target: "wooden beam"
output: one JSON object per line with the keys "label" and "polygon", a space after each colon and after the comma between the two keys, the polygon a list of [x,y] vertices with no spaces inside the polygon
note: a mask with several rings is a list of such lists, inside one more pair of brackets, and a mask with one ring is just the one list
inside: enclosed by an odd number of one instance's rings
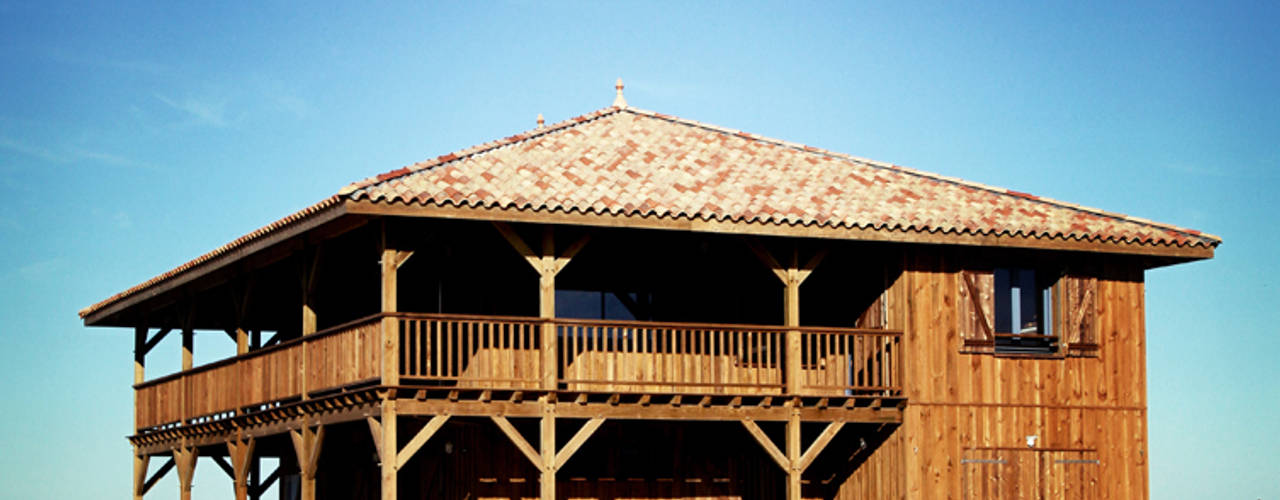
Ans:
{"label": "wooden beam", "polygon": [[561,253],[560,256],[556,257],[554,266],[553,273],[557,274],[564,269],[571,260],[574,257],[583,249],[590,239],[590,234],[584,234]]}
{"label": "wooden beam", "polygon": [[449,414],[435,415],[397,454],[396,459],[396,465],[397,469],[402,468],[413,456],[450,418]]}
{"label": "wooden beam", "polygon": [[[142,484],[140,489],[136,492],[135,496],[140,499],[172,469],[176,466],[175,460],[171,457],[148,479]],[[145,474],[145,469],[142,470]]]}
{"label": "wooden beam", "polygon": [[147,354],[151,350],[173,329],[170,328],[162,328],[148,340],[146,342],[142,350],[143,355]]}
{"label": "wooden beam", "polygon": [[775,274],[784,285],[788,283],[790,278],[785,269],[757,239],[749,237],[744,237],[743,240],[749,248],[765,266]]}
{"label": "wooden beam", "polygon": [[545,469],[542,459],[538,452],[519,432],[503,415],[491,415],[490,418],[502,431],[508,438],[525,456],[533,465],[541,471]]}
{"label": "wooden beam", "polygon": [[231,464],[223,457],[219,455],[211,455],[210,457],[228,477],[234,480],[235,478],[235,471]]}
{"label": "wooden beam", "polygon": [[379,462],[386,460],[386,456],[383,452],[382,427],[379,421],[370,415],[366,419],[375,449],[376,452],[379,458]]}
{"label": "wooden beam", "polygon": [[785,471],[789,471],[791,467],[791,462],[754,421],[750,420],[740,420],[741,423],[755,440],[762,446],[766,452],[775,462],[781,468]]}
{"label": "wooden beam", "polygon": [[797,468],[802,472],[807,469],[822,451],[838,433],[840,429],[844,426],[845,422],[831,422],[827,426],[814,442],[810,444],[807,450],[802,454]]}
{"label": "wooden beam", "polygon": [[556,453],[554,464],[554,469],[559,470],[605,421],[605,418],[597,417],[589,420],[584,424],[566,444],[563,448]]}
{"label": "wooden beam", "polygon": [[276,469],[257,485],[251,493],[252,496],[256,497],[260,496],[276,482],[280,476],[281,469],[278,465]]}

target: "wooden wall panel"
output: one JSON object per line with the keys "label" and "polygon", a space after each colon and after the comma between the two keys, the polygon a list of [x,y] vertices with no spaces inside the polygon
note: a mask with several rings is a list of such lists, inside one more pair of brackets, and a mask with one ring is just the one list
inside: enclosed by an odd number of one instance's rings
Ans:
{"label": "wooden wall panel", "polygon": [[[895,292],[904,295],[904,384],[909,403],[896,439],[901,441],[906,498],[966,498],[964,458],[975,450],[1027,450],[1027,436],[1038,436],[1034,449],[1083,454],[1095,452],[1099,463],[1094,473],[1054,468],[1060,458],[1019,459],[1019,479],[1001,488],[1023,488],[1086,499],[1090,494],[1082,484],[1097,484],[1097,498],[1138,499],[1147,497],[1145,335],[1142,271],[1115,260],[1103,263],[1097,284],[1096,323],[1100,346],[1097,357],[1016,358],[963,352],[958,330],[967,318],[962,318],[957,280],[965,264],[949,253],[921,251],[908,256],[904,284]],[[845,490],[856,491],[863,483],[857,471]],[[1001,492],[1002,497],[1017,498],[1016,493]]]}
{"label": "wooden wall panel", "polygon": [[907,310],[904,352],[906,356],[904,379],[906,395],[914,402],[933,403],[988,403],[1073,406],[1145,408],[1145,336],[1143,330],[1143,287],[1140,274],[1120,268],[1107,270],[1098,282],[1098,322],[1101,345],[1098,357],[1070,357],[1059,359],[1000,357],[987,354],[962,352],[957,328],[966,318],[960,318],[957,264],[941,254],[922,253],[913,256],[907,276]]}

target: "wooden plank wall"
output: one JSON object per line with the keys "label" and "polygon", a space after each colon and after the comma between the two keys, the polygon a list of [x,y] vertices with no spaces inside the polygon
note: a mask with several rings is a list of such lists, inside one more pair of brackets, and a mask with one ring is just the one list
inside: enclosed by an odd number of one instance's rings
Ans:
{"label": "wooden plank wall", "polygon": [[958,264],[950,254],[922,251],[908,257],[906,274],[890,291],[890,296],[907,301],[898,318],[905,322],[903,379],[909,403],[902,427],[897,432],[903,446],[884,445],[867,463],[871,468],[853,474],[840,495],[852,495],[872,482],[867,479],[880,467],[891,467],[897,458],[878,455],[902,453],[904,495],[877,496],[883,498],[964,498],[961,461],[967,450],[1005,447],[1027,449],[1026,436],[1037,435],[1036,449],[1098,450],[1098,498],[1147,498],[1145,337],[1142,271],[1119,260],[1104,261],[1098,285],[1097,315],[1100,346],[1098,357],[1016,358],[960,352],[957,281]]}

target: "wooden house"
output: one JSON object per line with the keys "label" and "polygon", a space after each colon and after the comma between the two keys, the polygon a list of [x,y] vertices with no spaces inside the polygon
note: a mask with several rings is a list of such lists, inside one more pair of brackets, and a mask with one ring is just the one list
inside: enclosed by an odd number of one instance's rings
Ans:
{"label": "wooden house", "polygon": [[[1212,257],[1220,238],[1189,230],[631,108],[620,84],[612,107],[364,179],[315,204],[79,312],[86,325],[132,328],[135,348],[134,498],[141,499],[159,477],[173,470],[187,499],[195,464],[226,472],[228,497],[257,498],[274,483],[284,498],[579,499],[1146,498],[1148,493],[1144,305],[1145,269]],[[147,378],[147,352],[166,338],[182,344],[182,371]],[[235,343],[236,356],[193,367],[193,337],[197,332]],[[274,471],[260,465],[263,456],[279,459]]]}

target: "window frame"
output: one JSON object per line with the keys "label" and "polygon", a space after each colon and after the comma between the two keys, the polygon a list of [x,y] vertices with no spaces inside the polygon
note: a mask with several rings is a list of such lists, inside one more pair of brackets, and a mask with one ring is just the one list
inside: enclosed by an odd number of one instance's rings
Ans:
{"label": "window frame", "polygon": [[[957,319],[961,353],[988,354],[998,357],[1038,358],[1097,357],[1100,351],[1100,337],[1098,333],[1098,274],[1086,265],[1032,265],[1025,259],[984,259],[981,265],[964,266],[957,270]],[[1043,311],[1037,335],[1045,335],[1053,347],[1042,352],[1012,351],[1000,348],[999,336],[1016,335],[1022,339],[1032,334],[996,331],[995,270],[999,269],[1028,269],[1036,272],[1037,290]]]}

